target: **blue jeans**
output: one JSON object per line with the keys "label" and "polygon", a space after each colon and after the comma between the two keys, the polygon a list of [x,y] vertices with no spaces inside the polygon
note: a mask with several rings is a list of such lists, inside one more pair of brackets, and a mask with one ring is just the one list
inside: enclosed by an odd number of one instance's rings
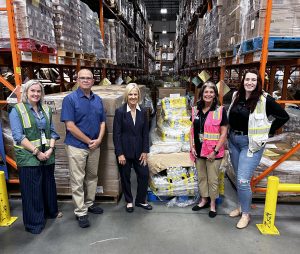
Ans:
{"label": "blue jeans", "polygon": [[253,154],[253,157],[249,157],[247,156],[249,140],[248,141],[248,136],[244,135],[236,135],[231,132],[229,136],[229,140],[228,144],[231,161],[235,172],[237,181],[237,185],[238,199],[243,213],[249,213],[251,205],[252,199],[252,193],[250,183],[252,177],[255,170],[259,164],[264,150],[263,148]]}

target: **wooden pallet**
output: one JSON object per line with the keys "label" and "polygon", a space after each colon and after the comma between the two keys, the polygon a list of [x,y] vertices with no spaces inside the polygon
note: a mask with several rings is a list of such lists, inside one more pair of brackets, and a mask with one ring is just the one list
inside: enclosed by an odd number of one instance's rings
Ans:
{"label": "wooden pallet", "polygon": [[62,57],[76,58],[75,57],[75,52],[65,50],[59,49],[57,51],[57,56]]}
{"label": "wooden pallet", "polygon": [[105,58],[102,58],[97,60],[102,64],[108,64],[109,63],[109,59]]}
{"label": "wooden pallet", "polygon": [[83,56],[83,58],[84,60],[93,61],[95,60],[95,55],[93,54],[84,53]]}
{"label": "wooden pallet", "polygon": [[230,50],[226,51],[221,52],[221,55],[220,53],[221,58],[223,58],[232,57],[233,55],[233,50]]}

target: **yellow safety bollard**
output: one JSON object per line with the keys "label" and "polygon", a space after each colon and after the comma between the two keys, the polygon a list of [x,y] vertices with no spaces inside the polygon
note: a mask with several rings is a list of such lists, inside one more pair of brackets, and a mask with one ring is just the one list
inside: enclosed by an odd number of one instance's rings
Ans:
{"label": "yellow safety bollard", "polygon": [[3,171],[0,171],[0,226],[9,226],[14,222],[16,221],[17,217],[11,217],[10,213],[10,209],[8,201],[7,188],[6,186],[5,175]]}
{"label": "yellow safety bollard", "polygon": [[275,222],[276,211],[277,199],[278,193],[279,179],[278,177],[270,176],[269,178],[268,176],[267,191],[266,196],[264,213],[263,224],[256,224],[256,225],[261,233],[267,235],[279,235],[279,231],[277,229],[274,224]]}

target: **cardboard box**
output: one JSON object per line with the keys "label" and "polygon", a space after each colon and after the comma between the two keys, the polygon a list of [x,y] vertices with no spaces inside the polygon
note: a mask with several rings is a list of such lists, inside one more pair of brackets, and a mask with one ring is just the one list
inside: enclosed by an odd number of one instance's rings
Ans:
{"label": "cardboard box", "polygon": [[165,97],[170,97],[170,94],[180,94],[180,96],[185,96],[186,94],[186,88],[179,87],[169,88],[159,87],[158,90],[158,94],[157,98],[161,99]]}

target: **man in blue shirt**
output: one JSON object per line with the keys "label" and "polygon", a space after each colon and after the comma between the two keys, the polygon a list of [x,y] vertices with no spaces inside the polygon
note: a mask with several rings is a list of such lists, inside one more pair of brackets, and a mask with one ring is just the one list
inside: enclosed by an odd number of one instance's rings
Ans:
{"label": "man in blue shirt", "polygon": [[98,214],[104,213],[102,209],[94,204],[98,178],[97,174],[100,154],[100,147],[105,131],[105,114],[102,99],[90,90],[94,83],[93,75],[91,71],[87,69],[83,69],[78,72],[77,82],[79,88],[64,98],[62,106],[61,121],[65,123],[66,129],[66,134],[65,143],[69,162],[71,186],[72,190],[72,196],[75,207],[74,211],[80,227],[84,228],[90,225],[88,218],[87,212]]}

